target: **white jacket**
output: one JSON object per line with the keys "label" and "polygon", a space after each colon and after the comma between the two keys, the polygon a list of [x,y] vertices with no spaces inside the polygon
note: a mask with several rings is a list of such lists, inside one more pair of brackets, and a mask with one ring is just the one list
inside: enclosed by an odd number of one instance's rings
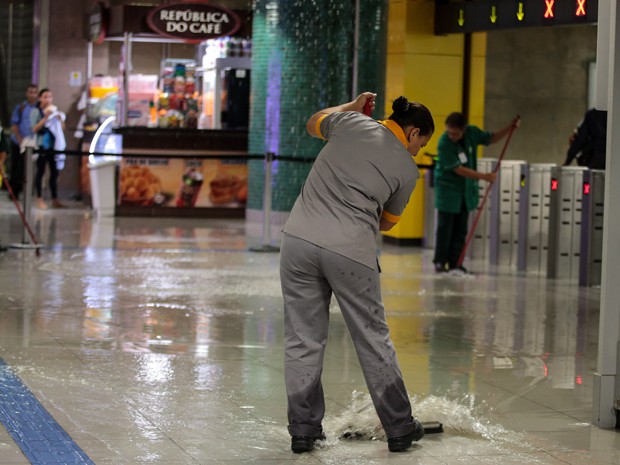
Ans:
{"label": "white jacket", "polygon": [[[62,151],[66,150],[66,141],[63,130],[62,123],[66,120],[66,116],[62,111],[58,111],[51,112],[45,124],[45,125],[50,131],[54,137],[54,145],[53,149],[56,151]],[[60,153],[55,155],[55,159],[58,170],[63,170],[66,158],[65,154]]]}

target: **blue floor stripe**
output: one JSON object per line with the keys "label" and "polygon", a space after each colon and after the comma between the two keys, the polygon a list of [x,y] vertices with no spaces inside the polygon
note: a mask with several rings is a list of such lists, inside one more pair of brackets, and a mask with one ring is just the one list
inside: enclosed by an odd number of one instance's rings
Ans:
{"label": "blue floor stripe", "polygon": [[0,421],[28,459],[33,464],[95,464],[53,418],[32,393],[13,372],[2,358],[0,358]]}

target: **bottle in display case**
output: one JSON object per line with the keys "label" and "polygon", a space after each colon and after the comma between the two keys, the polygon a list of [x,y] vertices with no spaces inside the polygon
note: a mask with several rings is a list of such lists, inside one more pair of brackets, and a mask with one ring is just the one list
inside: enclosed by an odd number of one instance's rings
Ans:
{"label": "bottle in display case", "polygon": [[161,62],[160,94],[158,100],[158,126],[163,127],[183,128],[194,129],[198,127],[198,117],[200,110],[200,99],[196,87],[196,61],[187,59],[166,59]]}

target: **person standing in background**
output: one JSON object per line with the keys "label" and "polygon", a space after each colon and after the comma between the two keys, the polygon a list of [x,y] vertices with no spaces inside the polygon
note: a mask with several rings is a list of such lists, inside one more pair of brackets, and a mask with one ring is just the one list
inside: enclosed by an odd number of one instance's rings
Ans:
{"label": "person standing in background", "polygon": [[586,112],[584,118],[579,124],[573,135],[570,139],[570,145],[563,166],[568,166],[576,158],[580,166],[586,166],[591,169],[599,169],[604,170],[606,166],[607,120],[607,111],[597,110],[593,108]]}
{"label": "person standing in background", "polygon": [[42,89],[39,93],[39,107],[30,113],[30,120],[32,127],[32,132],[36,135],[37,145],[41,151],[38,156],[36,163],[35,187],[37,198],[37,208],[42,209],[48,209],[42,195],[42,183],[47,165],[50,169],[50,177],[49,181],[52,199],[52,206],[59,209],[65,206],[58,201],[57,182],[59,172],[64,166],[64,154],[56,154],[54,150],[64,150],[66,146],[63,132],[66,116],[53,105],[53,95],[50,89]]}
{"label": "person standing in background", "polygon": [[38,106],[38,86],[34,84],[30,84],[26,90],[26,100],[16,106],[12,114],[11,120],[10,173],[9,173],[11,185],[17,199],[19,197],[23,188],[24,168],[25,167],[23,151],[21,147],[25,137],[32,136],[32,126],[30,122],[30,112]]}
{"label": "person standing in background", "polygon": [[467,273],[466,269],[458,263],[467,236],[469,212],[477,208],[479,199],[478,180],[495,183],[496,173],[481,173],[477,171],[477,146],[482,145],[490,145],[501,140],[520,125],[520,119],[516,116],[510,124],[494,133],[485,131],[473,125],[468,125],[463,113],[453,112],[445,120],[446,129],[438,141],[438,155],[434,173],[435,179],[435,206],[438,211],[434,263],[435,271],[440,273],[454,270],[461,273]]}

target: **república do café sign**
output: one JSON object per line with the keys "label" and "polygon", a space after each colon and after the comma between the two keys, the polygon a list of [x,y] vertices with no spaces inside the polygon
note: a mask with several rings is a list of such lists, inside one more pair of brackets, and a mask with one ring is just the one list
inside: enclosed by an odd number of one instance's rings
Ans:
{"label": "rep\u00fablica do caf\u00e9 sign", "polygon": [[215,37],[233,35],[241,25],[239,17],[233,11],[198,0],[194,1],[189,0],[181,2],[164,4],[149,11],[147,18],[147,23],[151,29],[160,34],[169,37],[183,40],[187,42],[196,43]]}

